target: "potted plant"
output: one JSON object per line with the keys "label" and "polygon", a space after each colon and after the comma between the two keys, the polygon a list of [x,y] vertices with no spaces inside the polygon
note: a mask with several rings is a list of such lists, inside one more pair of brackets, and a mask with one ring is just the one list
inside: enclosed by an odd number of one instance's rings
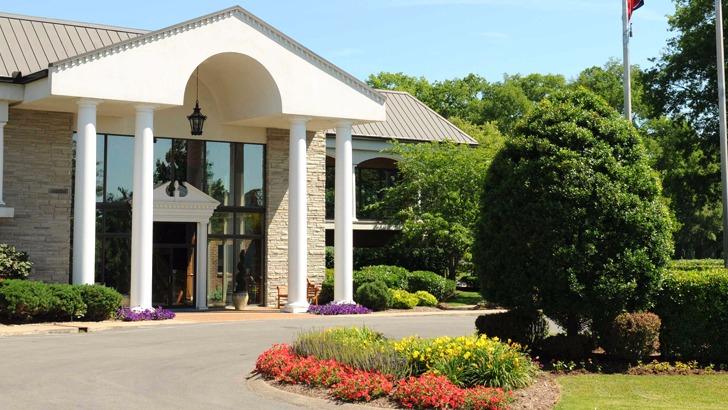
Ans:
{"label": "potted plant", "polygon": [[243,274],[238,274],[236,282],[235,292],[233,294],[233,303],[235,310],[244,310],[247,305],[249,297],[248,290],[248,283]]}

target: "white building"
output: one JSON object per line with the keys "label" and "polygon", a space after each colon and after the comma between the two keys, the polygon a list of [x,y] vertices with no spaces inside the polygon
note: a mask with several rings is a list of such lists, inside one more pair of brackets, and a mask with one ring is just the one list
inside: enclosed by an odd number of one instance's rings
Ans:
{"label": "white building", "polygon": [[[326,223],[325,192],[327,162],[336,169],[334,218],[336,253],[336,300],[352,301],[352,248],[355,217],[353,166],[376,159],[389,138],[438,140],[451,139],[472,144],[472,139],[432,112],[392,120],[386,104],[396,93],[379,93],[240,7],[234,7],[153,32],[0,13],[0,212],[0,239],[28,252],[34,263],[33,279],[79,283],[104,283],[130,295],[132,306],[214,307],[227,305],[235,288],[245,284],[253,303],[274,305],[278,286],[288,286],[287,311],[301,312],[307,308],[307,281],[319,282],[323,279]],[[189,117],[197,103],[206,117],[201,135],[192,135]],[[365,129],[385,130],[397,123],[409,123],[412,129],[368,135]],[[411,137],[416,128],[429,136]],[[426,127],[418,124],[438,118]],[[432,136],[430,127],[442,131]]]}

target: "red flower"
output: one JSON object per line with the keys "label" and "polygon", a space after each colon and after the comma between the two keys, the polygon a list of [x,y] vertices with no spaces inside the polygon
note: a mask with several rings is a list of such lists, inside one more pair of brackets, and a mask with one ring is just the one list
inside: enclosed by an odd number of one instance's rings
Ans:
{"label": "red flower", "polygon": [[394,386],[390,376],[375,372],[370,372],[358,370],[348,370],[340,374],[341,379],[339,383],[335,384],[332,389],[331,394],[334,398],[346,401],[370,401],[376,398],[388,395],[392,390]]}
{"label": "red flower", "polygon": [[396,390],[392,394],[393,398],[403,406],[407,408],[426,409],[424,408],[445,409],[453,409],[460,408],[463,403],[464,395],[464,390],[455,385],[443,376],[437,376],[431,373],[427,373],[418,377],[409,377],[398,382]]}
{"label": "red flower", "polygon": [[508,404],[512,399],[512,395],[510,391],[506,392],[499,388],[493,388],[483,386],[479,386],[464,390],[464,397],[463,408],[470,410],[503,410],[508,408]]}

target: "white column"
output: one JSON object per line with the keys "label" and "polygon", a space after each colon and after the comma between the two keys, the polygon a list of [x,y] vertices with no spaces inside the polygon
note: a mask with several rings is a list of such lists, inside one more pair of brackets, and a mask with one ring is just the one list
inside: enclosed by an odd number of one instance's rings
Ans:
{"label": "white column", "polygon": [[81,99],[78,103],[75,172],[73,244],[73,261],[72,284],[93,284],[95,280],[95,236],[96,202],[96,113],[99,102],[95,100]]}
{"label": "white column", "polygon": [[153,175],[154,163],[153,140],[153,126],[154,112],[152,106],[136,106],[136,113],[133,179],[132,213],[131,266],[130,307],[152,308],[152,262],[153,240]]}
{"label": "white column", "polygon": [[353,303],[353,182],[352,147],[352,126],[350,122],[339,123],[336,129],[336,151],[335,164],[336,168],[335,179],[335,228],[334,232],[335,238],[335,256],[334,265],[335,269],[334,286],[334,301],[339,302]]}
{"label": "white column", "polygon": [[307,295],[307,255],[308,251],[307,242],[307,182],[306,127],[307,119],[301,118],[291,119],[289,149],[289,175],[288,220],[288,301],[283,311],[295,313],[305,312],[308,308]]}
{"label": "white column", "polygon": [[197,236],[196,238],[197,244],[196,248],[197,258],[195,304],[198,310],[207,310],[207,301],[208,261],[207,263],[208,251],[207,237],[208,223],[206,222],[199,222],[197,225]]}

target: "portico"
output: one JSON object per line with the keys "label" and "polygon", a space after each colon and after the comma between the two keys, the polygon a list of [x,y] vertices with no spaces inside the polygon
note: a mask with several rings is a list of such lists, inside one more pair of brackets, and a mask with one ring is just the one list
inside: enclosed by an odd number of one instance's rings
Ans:
{"label": "portico", "polygon": [[[353,205],[351,135],[352,125],[385,119],[385,100],[378,93],[241,8],[235,7],[56,61],[52,61],[45,76],[24,84],[23,100],[13,102],[15,109],[74,113],[76,134],[73,209],[72,281],[79,284],[96,283],[99,182],[98,163],[102,162],[108,171],[117,153],[107,143],[99,152],[98,135],[129,135],[133,140],[133,163],[131,167],[131,192],[121,191],[131,205],[129,293],[131,307],[152,307],[154,226],[161,182],[176,183],[160,171],[160,159],[154,142],[159,138],[179,138],[204,143],[197,171],[192,170],[192,160],[187,161],[185,171],[192,190],[214,197],[219,218],[231,217],[219,233],[220,241],[239,241],[234,238],[264,238],[262,283],[258,284],[267,296],[275,291],[274,277],[284,276],[290,296],[284,310],[291,312],[307,311],[306,289],[308,277],[320,277],[324,272],[311,272],[310,256],[323,257],[323,214],[315,227],[310,220],[313,211],[325,204],[310,201],[311,179],[311,153],[317,137],[324,141],[321,130],[337,128],[336,168],[348,171],[336,173],[336,301],[352,301],[352,232]],[[210,167],[223,164],[212,160],[209,143],[225,140],[231,144],[259,144],[267,148],[266,172],[247,165],[237,165],[219,179],[223,190],[214,192]],[[218,272],[209,272],[207,238],[208,228],[197,232],[198,250],[197,271],[196,306],[204,309],[210,296],[209,280]],[[274,180],[271,168],[272,135],[284,131],[287,136],[286,180]],[[198,98],[203,114],[208,116],[202,136],[191,136],[186,118]],[[252,164],[243,145],[230,148],[230,164]],[[257,207],[265,207],[261,234],[248,226]],[[311,235],[321,235],[321,249],[310,249]],[[192,143],[186,145],[185,155],[192,159]],[[316,155],[325,156],[325,142]],[[193,180],[192,173],[198,172],[199,187]],[[250,202],[256,194],[265,199]],[[165,160],[175,168],[174,158]],[[236,275],[232,287],[240,286]],[[107,195],[106,181],[102,191]]]}

